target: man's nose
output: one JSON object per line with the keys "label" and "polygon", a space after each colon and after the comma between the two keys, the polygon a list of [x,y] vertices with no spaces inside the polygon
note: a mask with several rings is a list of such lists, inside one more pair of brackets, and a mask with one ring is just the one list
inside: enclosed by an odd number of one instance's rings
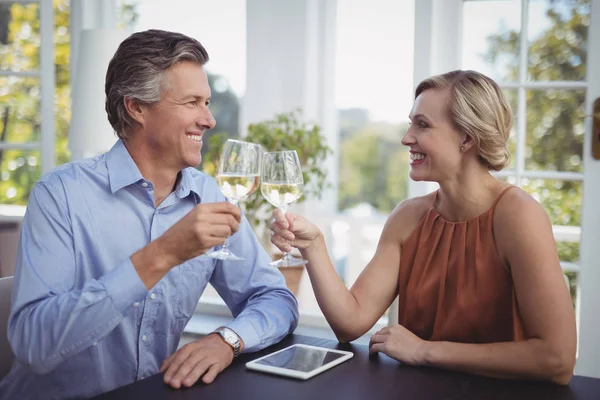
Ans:
{"label": "man's nose", "polygon": [[215,119],[210,111],[207,111],[207,113],[197,120],[197,125],[206,127],[207,129],[211,129],[215,127],[216,123]]}

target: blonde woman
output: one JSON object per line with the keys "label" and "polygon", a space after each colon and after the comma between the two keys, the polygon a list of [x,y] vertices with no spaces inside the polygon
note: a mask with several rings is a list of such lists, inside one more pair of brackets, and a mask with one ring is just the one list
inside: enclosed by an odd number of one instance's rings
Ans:
{"label": "blonde woman", "polygon": [[384,328],[371,337],[371,352],[381,352],[409,365],[425,365],[502,378],[546,380],[565,385],[572,378],[576,349],[576,333],[574,312],[568,290],[564,282],[549,219],[541,205],[521,189],[496,179],[489,171],[500,171],[510,162],[506,146],[512,122],[510,106],[497,84],[488,77],[473,71],[454,71],[424,80],[416,89],[414,105],[410,115],[411,124],[401,142],[410,148],[411,179],[438,182],[440,187],[436,192],[407,200],[398,205],[387,220],[375,254],[350,290],[345,287],[332,266],[321,231],[306,219],[288,212],[286,217],[275,211],[272,242],[285,252],[296,246],[308,262],[307,269],[320,307],[339,340],[346,343],[366,333],[397,297],[399,301],[399,324]]}

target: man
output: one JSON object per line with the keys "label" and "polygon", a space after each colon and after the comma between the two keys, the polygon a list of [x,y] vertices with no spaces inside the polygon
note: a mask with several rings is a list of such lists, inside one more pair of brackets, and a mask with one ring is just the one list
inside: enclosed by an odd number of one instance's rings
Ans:
{"label": "man", "polygon": [[[239,209],[225,201],[213,179],[192,168],[200,164],[203,133],[216,125],[209,108],[211,93],[203,66],[209,60],[205,50],[197,40],[175,33],[153,30],[130,35],[119,47],[108,67],[105,90],[107,117],[120,139],[105,155],[66,164],[44,176],[33,188],[22,228],[9,325],[9,337],[16,359],[9,375],[0,383],[1,399],[34,398],[87,398],[163,371],[165,381],[174,388],[213,381],[240,351],[255,351],[279,341],[296,327],[298,316],[297,303],[277,269],[268,266],[268,258]],[[176,350],[180,337],[208,281],[219,291],[235,318],[227,327]],[[227,239],[232,251],[245,257],[245,261],[218,261],[202,255]]]}

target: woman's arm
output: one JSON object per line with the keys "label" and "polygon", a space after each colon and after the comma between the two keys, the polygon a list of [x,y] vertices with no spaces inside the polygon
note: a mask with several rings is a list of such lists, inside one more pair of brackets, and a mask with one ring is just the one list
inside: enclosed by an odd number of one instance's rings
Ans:
{"label": "woman's arm", "polygon": [[275,213],[276,220],[271,227],[275,233],[272,239],[273,243],[285,252],[294,247],[298,248],[304,258],[308,260],[307,269],[317,301],[325,317],[339,340],[345,343],[354,340],[368,331],[376,322],[390,305],[397,295],[401,240],[404,231],[412,229],[416,223],[411,222],[419,217],[415,210],[422,199],[410,199],[397,207],[387,221],[383,230],[375,255],[357,279],[349,291],[334,269],[328,253],[323,235],[317,227],[303,218],[289,213],[286,221],[279,213]]}
{"label": "woman's arm", "polygon": [[562,275],[549,219],[540,204],[521,190],[511,190],[497,206],[494,224],[495,239],[499,253],[510,266],[517,299],[527,338],[525,341],[485,344],[468,344],[444,342],[424,342],[402,327],[385,328],[371,339],[371,350],[383,352],[401,361],[418,365],[427,365],[496,377],[549,380],[559,384],[567,384],[572,376],[575,362],[576,344],[576,329],[574,312],[570,296]]}

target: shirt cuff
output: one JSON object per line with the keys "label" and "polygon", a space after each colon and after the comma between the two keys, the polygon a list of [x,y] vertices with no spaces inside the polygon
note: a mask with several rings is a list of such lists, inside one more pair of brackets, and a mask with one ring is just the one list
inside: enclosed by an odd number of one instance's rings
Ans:
{"label": "shirt cuff", "polygon": [[244,353],[250,351],[254,348],[260,345],[261,341],[259,336],[256,330],[251,323],[251,322],[246,319],[241,320],[234,320],[228,324],[226,326],[232,330],[243,340],[244,344]]}
{"label": "shirt cuff", "polygon": [[119,312],[125,315],[127,310],[137,302],[141,301],[147,296],[148,290],[141,280],[130,259],[127,259],[100,279],[113,303]]}

